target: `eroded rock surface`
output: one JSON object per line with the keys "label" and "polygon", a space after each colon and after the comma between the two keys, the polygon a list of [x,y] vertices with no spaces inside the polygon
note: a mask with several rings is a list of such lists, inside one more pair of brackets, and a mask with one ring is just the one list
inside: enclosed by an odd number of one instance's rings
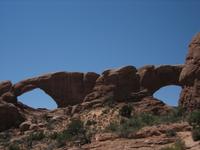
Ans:
{"label": "eroded rock surface", "polygon": [[21,81],[13,85],[10,81],[5,81],[0,83],[0,99],[9,103],[17,104],[17,97],[27,92],[36,88],[40,88],[41,89],[54,99],[58,106],[59,107],[67,107],[65,106],[80,104],[84,102],[99,101],[103,102],[112,99],[117,102],[137,102],[142,100],[143,98],[151,96],[158,90],[163,87],[169,85],[177,85],[183,87],[181,95],[179,104],[187,110],[191,111],[191,110],[200,108],[200,83],[199,79],[200,73],[200,34],[198,34],[192,41],[189,47],[189,52],[187,56],[185,65],[164,65],[158,66],[148,65],[137,69],[133,66],[126,66],[121,68],[115,69],[106,70],[100,76],[96,73],[91,72],[87,73],[73,72],[58,72],[39,76],[39,77],[32,78]]}
{"label": "eroded rock surface", "polygon": [[10,90],[11,90],[12,85],[11,81],[3,81],[1,82],[0,83],[0,96],[5,93],[9,91]]}
{"label": "eroded rock surface", "polygon": [[185,65],[181,72],[179,80],[182,85],[183,83],[183,90],[182,90],[179,103],[181,107],[188,111],[191,111],[195,109],[200,109],[200,33],[193,38],[190,45],[189,46],[189,51],[187,55]]}
{"label": "eroded rock surface", "polygon": [[2,131],[8,129],[12,127],[18,127],[22,121],[23,122],[25,119],[25,118],[20,112],[18,108],[12,104],[8,103],[5,103],[1,102],[0,105],[0,131]]}
{"label": "eroded rock surface", "polygon": [[85,74],[84,73],[74,72],[70,73],[66,72],[58,72],[56,73],[48,74],[33,78],[27,79],[23,81],[17,83],[12,86],[12,90],[5,94],[3,94],[2,98],[6,101],[11,101],[13,100],[12,95],[15,97],[19,96],[23,94],[36,88],[40,88],[41,89],[54,99],[58,106],[59,107],[65,107],[65,106],[77,104],[82,102],[85,96],[86,95],[91,92],[96,80],[99,75],[95,73],[90,72]]}

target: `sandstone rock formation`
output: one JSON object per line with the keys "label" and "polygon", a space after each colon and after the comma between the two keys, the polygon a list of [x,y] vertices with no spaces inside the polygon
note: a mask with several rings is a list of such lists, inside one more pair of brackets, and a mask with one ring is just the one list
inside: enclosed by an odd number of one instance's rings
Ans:
{"label": "sandstone rock formation", "polygon": [[60,72],[48,74],[37,77],[24,80],[17,83],[13,85],[10,81],[5,81],[0,83],[0,99],[7,102],[15,104],[17,103],[17,97],[27,92],[36,88],[40,88],[41,89],[54,99],[58,106],[59,107],[65,107],[69,105],[74,105],[79,104],[83,102],[102,101],[106,101],[112,99],[117,102],[125,102],[123,101],[135,102],[140,101],[144,98],[149,96],[153,96],[154,93],[161,88],[168,85],[177,85],[183,87],[181,95],[179,104],[184,108],[189,111],[200,108],[200,102],[199,98],[200,94],[200,84],[199,77],[200,73],[199,69],[200,65],[199,61],[200,59],[200,34],[198,34],[192,41],[189,47],[189,52],[186,61],[185,65],[166,65],[156,66],[150,65],[142,67],[137,69],[133,66],[127,66],[117,69],[113,69],[104,71],[101,75],[91,72],[87,73],[71,72]]}
{"label": "sandstone rock formation", "polygon": [[174,66],[170,65],[163,65],[156,67],[152,65],[148,65],[138,69],[138,73],[140,77],[140,85],[141,89],[147,89],[153,96],[153,93],[160,89],[162,87],[169,85],[174,85],[181,86],[181,84],[179,81],[179,77],[181,72],[184,65],[178,65]]}
{"label": "sandstone rock formation", "polygon": [[195,109],[200,109],[200,33],[193,38],[189,46],[189,51],[187,55],[185,65],[182,71],[181,72],[179,80],[182,85],[183,85],[183,89],[181,93],[179,105],[182,107],[187,111],[191,111]]}
{"label": "sandstone rock formation", "polygon": [[[0,85],[0,91],[2,94],[2,99],[9,102],[13,101],[14,103],[16,97],[21,95],[31,90],[38,88],[42,89],[45,92],[54,99],[58,106],[59,107],[64,107],[64,106],[77,104],[82,102],[85,96],[86,95],[91,92],[92,89],[95,83],[95,82],[99,75],[95,73],[90,72],[85,74],[76,72],[71,73],[65,72],[58,72],[56,73],[48,74],[33,78],[27,79],[15,84],[11,87],[8,81],[1,84]],[[2,93],[5,92],[4,94]]]}
{"label": "sandstone rock formation", "polygon": [[112,97],[115,101],[124,101],[129,97],[131,92],[139,92],[140,88],[139,81],[139,76],[135,73],[137,73],[137,69],[135,67],[131,66],[128,66],[117,69],[109,70],[104,71],[101,76],[97,79],[95,86],[92,92],[86,96],[84,101],[91,101],[95,99],[108,97]]}
{"label": "sandstone rock formation", "polygon": [[106,101],[106,97],[111,97],[116,101],[120,102],[125,101],[136,101],[140,100],[144,97],[151,96],[158,90],[162,87],[169,85],[176,85],[181,86],[181,83],[179,81],[179,76],[181,71],[183,67],[183,65],[164,65],[156,67],[152,65],[150,66],[146,66],[141,68],[137,70],[134,66],[128,66],[117,69],[110,70],[104,71],[100,77],[97,80],[94,88],[93,91],[86,96],[84,101],[92,101],[96,99],[102,98]]}
{"label": "sandstone rock formation", "polygon": [[2,131],[10,128],[11,127],[16,127],[20,125],[20,123],[24,121],[25,119],[25,118],[20,112],[17,107],[12,104],[8,103],[5,103],[1,102],[0,105],[0,131]]}
{"label": "sandstone rock formation", "polygon": [[[189,112],[200,108],[200,32],[192,41],[189,47],[189,52],[184,65],[163,65],[159,66],[149,65],[139,68],[132,66],[127,66],[116,69],[105,70],[101,75],[91,72],[86,73],[74,72],[58,72],[27,79],[14,84],[9,81],[0,82],[0,149],[7,149],[10,144],[17,144],[24,149],[58,149],[69,149],[77,145],[77,149],[83,148],[84,149],[136,149],[147,150],[160,149],[167,146],[171,146],[179,140],[183,140],[188,149],[200,149],[200,144],[192,140],[191,131],[192,127],[187,123],[181,121],[185,121],[172,107],[157,99],[153,96],[156,91],[165,86],[172,85],[180,86],[182,90],[180,97],[179,104],[185,111]],[[51,111],[44,109],[34,109],[25,105],[18,101],[19,96],[37,88],[39,88],[54,99],[59,108]],[[62,138],[73,119],[78,119],[83,127],[80,132],[85,133],[77,139],[60,141],[58,137]],[[130,113],[129,117],[121,115],[123,108],[129,109]],[[32,139],[34,134],[39,135],[39,139]],[[115,130],[113,133],[109,130]],[[59,146],[64,143],[63,147]]]}
{"label": "sandstone rock formation", "polygon": [[11,89],[12,85],[13,84],[9,81],[2,81],[4,82],[0,82],[0,96],[5,93],[9,91]]}

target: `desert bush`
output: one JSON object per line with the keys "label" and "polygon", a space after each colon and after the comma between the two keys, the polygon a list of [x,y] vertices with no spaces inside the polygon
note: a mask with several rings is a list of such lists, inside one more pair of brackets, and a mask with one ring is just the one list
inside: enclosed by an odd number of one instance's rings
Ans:
{"label": "desert bush", "polygon": [[113,96],[109,97],[105,100],[104,105],[104,106],[113,107],[115,105],[115,101],[113,97],[111,97]]}
{"label": "desert bush", "polygon": [[94,120],[87,120],[85,124],[87,126],[95,125],[97,122]]}
{"label": "desert bush", "polygon": [[16,144],[11,144],[8,146],[8,150],[20,150],[20,147]]}
{"label": "desert bush", "polygon": [[195,127],[197,128],[193,128],[192,131],[192,137],[194,141],[199,141],[200,139],[200,127]]}
{"label": "desert bush", "polygon": [[102,110],[102,114],[108,114],[109,113],[109,109],[108,108],[104,108],[106,109]]}
{"label": "desert bush", "polygon": [[105,131],[112,132],[114,132],[120,135],[120,137],[122,137],[127,138],[129,134],[129,133],[134,132],[141,128],[142,126],[142,124],[138,118],[123,119],[123,117],[118,124],[118,122],[112,122],[106,127]]}
{"label": "desert bush", "polygon": [[31,133],[29,137],[30,140],[35,141],[39,141],[43,139],[44,137],[45,139],[45,136],[43,132],[41,131],[39,132]]}
{"label": "desert bush", "polygon": [[136,118],[132,118],[124,121],[121,121],[119,128],[118,133],[120,136],[121,137],[125,138],[129,137],[129,134],[133,132],[135,132],[142,128],[142,123]]}
{"label": "desert bush", "polygon": [[171,130],[167,130],[166,133],[165,133],[167,137],[173,137],[177,135],[176,131],[172,129]]}
{"label": "desert bush", "polygon": [[43,131],[37,131],[39,132],[34,132],[29,135],[28,139],[31,141],[39,141],[43,139],[44,137],[45,139],[45,135]]}
{"label": "desert bush", "polygon": [[133,112],[133,107],[130,105],[125,105],[119,110],[119,114],[124,117],[130,118],[131,116],[132,110]]}
{"label": "desert bush", "polygon": [[193,111],[193,112],[189,114],[188,121],[188,123],[192,126],[194,127],[192,128],[199,127],[200,127],[200,111]]}
{"label": "desert bush", "polygon": [[105,129],[105,131],[109,131],[114,132],[118,131],[119,125],[117,122],[111,122]]}
{"label": "desert bush", "polygon": [[88,133],[84,127],[83,123],[82,121],[78,119],[74,119],[74,121],[73,119],[69,125],[68,125],[67,129],[63,131],[60,133],[54,133],[56,134],[51,137],[54,138],[55,138],[57,142],[58,147],[64,146],[66,143],[66,141],[79,141],[79,144],[85,144],[90,142],[91,135]]}
{"label": "desert bush", "polygon": [[[158,116],[151,114],[143,113],[139,115],[135,115],[131,117],[127,118],[121,118],[120,122],[119,123],[115,122],[116,121],[110,123],[106,128],[106,131],[110,132],[114,132],[118,133],[121,137],[128,137],[129,133],[135,132],[142,128],[142,127],[156,125],[156,124],[167,123],[173,123],[180,120],[180,117],[176,116],[173,116],[173,113],[163,116]],[[166,134],[168,136],[176,136],[176,132],[174,131],[167,131]]]}
{"label": "desert bush", "polygon": [[200,111],[198,110],[194,110],[196,111],[191,112],[188,117],[188,123],[193,127],[192,130],[192,137],[194,141],[199,141],[200,139]]}
{"label": "desert bush", "polygon": [[84,132],[84,128],[83,123],[81,120],[77,119],[73,119],[69,125],[68,126],[67,130],[66,131],[73,136],[78,134]]}
{"label": "desert bush", "polygon": [[181,140],[180,139],[178,140],[171,146],[160,149],[162,150],[186,150],[186,148],[185,143]]}
{"label": "desert bush", "polygon": [[39,141],[45,138],[46,137],[44,133],[42,132],[44,131],[36,131],[38,132],[34,132],[29,135],[26,140],[27,141],[27,145],[30,149],[32,146],[33,141]]}
{"label": "desert bush", "polygon": [[177,108],[175,109],[174,109],[169,113],[165,115],[161,116],[159,116],[159,122],[162,123],[173,123],[181,121],[183,119],[181,110],[183,109]]}
{"label": "desert bush", "polygon": [[144,113],[140,115],[139,116],[138,118],[143,126],[148,126],[153,125],[159,122],[159,120],[158,116],[157,116],[150,114]]}
{"label": "desert bush", "polygon": [[52,132],[54,133],[50,133],[48,136],[49,138],[55,140],[57,138],[58,134],[57,132]]}

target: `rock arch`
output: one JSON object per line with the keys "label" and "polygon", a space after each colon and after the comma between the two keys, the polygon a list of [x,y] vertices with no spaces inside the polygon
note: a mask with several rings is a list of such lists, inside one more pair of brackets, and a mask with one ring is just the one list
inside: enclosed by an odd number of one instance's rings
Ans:
{"label": "rock arch", "polygon": [[182,85],[179,81],[179,77],[183,67],[183,65],[164,65],[156,67],[152,65],[148,65],[150,66],[145,66],[137,70],[134,66],[127,66],[117,69],[108,70],[106,71],[97,79],[96,84],[93,90],[90,94],[86,96],[84,101],[90,101],[108,96],[110,94],[117,101],[127,101],[125,100],[132,101],[137,100],[147,96],[153,96],[154,92],[155,92],[161,88],[168,85],[177,85],[182,87]]}
{"label": "rock arch", "polygon": [[140,86],[142,90],[145,89],[147,89],[152,96],[157,90],[158,90],[163,87],[170,85],[174,85],[181,86],[182,88],[182,84],[179,81],[180,74],[184,66],[185,65],[163,65],[156,67],[152,65],[147,65],[149,66],[145,66],[139,69],[138,68],[138,73],[140,77]]}
{"label": "rock arch", "polygon": [[117,101],[124,101],[128,99],[132,100],[136,99],[140,99],[146,96],[153,96],[154,93],[161,88],[168,85],[176,85],[182,87],[183,89],[181,93],[179,104],[182,107],[187,111],[191,111],[195,109],[200,109],[200,32],[193,39],[189,47],[189,52],[186,58],[186,61],[184,65],[164,65],[156,67],[157,66],[150,65],[137,69],[133,66],[126,66],[121,68],[108,70],[104,71],[101,75],[91,72],[87,73],[71,72],[59,72],[40,76],[35,78],[31,78],[20,82],[13,85],[10,81],[5,81],[0,83],[0,102],[2,100],[13,103],[17,101],[17,97],[24,93],[36,88],[40,88],[53,98],[56,102],[59,107],[64,107],[70,105],[78,104],[83,102],[95,100],[105,100],[106,97],[111,96]]}
{"label": "rock arch", "polygon": [[99,75],[95,73],[90,72],[85,74],[84,73],[74,72],[71,73],[67,72],[58,72],[56,73],[48,74],[33,78],[27,79],[13,85],[12,88],[11,92],[13,93],[15,97],[17,97],[25,93],[34,89],[38,88],[42,90],[55,100],[56,104],[57,103],[58,107],[63,107],[76,104],[81,103],[85,95],[87,95],[92,89],[95,83],[95,82]]}

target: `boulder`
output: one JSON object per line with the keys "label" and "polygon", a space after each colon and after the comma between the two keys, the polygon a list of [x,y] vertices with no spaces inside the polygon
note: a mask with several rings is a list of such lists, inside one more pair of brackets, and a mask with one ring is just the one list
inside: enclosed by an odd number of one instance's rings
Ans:
{"label": "boulder", "polygon": [[11,90],[12,85],[11,81],[3,81],[1,82],[0,83],[0,96],[5,93]]}
{"label": "boulder", "polygon": [[20,112],[17,107],[10,103],[5,103],[1,102],[0,105],[0,131],[2,131],[8,129],[12,127],[18,127],[25,119],[25,118]]}
{"label": "boulder", "polygon": [[24,121],[26,122],[21,123],[19,127],[22,132],[29,130],[31,125],[33,124],[29,121]]}
{"label": "boulder", "polygon": [[162,101],[157,99],[152,96],[148,96],[143,98],[139,101],[134,103],[135,113],[139,114],[142,113],[148,113],[156,115],[165,115],[172,111],[172,108],[168,106],[163,102]]}
{"label": "boulder", "polygon": [[1,96],[1,97],[4,102],[6,102],[16,104],[17,102],[17,97],[11,92],[7,92],[5,93]]}

